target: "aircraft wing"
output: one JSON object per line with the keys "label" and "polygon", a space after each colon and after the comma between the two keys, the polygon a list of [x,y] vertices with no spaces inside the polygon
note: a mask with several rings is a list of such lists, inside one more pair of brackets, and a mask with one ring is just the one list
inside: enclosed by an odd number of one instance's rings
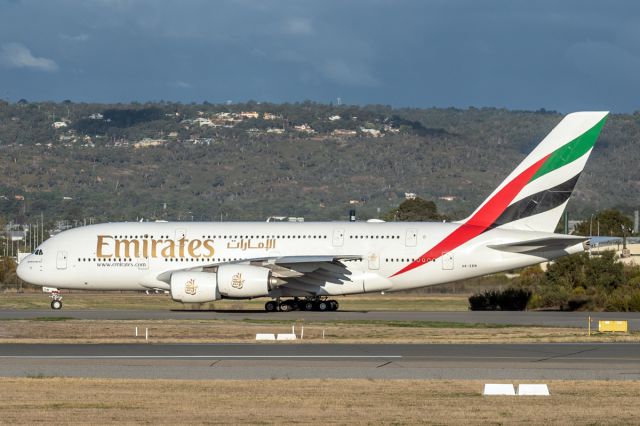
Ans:
{"label": "aircraft wing", "polygon": [[174,272],[183,271],[196,271],[213,272],[215,267],[225,264],[245,264],[269,268],[272,272],[272,277],[278,279],[278,287],[284,287],[289,290],[293,290],[301,296],[311,296],[316,294],[318,288],[327,282],[342,283],[349,280],[351,272],[344,263],[362,261],[363,257],[358,255],[321,256],[289,256],[267,257],[240,260],[236,261],[199,266],[164,272],[157,277],[158,280],[169,283]]}

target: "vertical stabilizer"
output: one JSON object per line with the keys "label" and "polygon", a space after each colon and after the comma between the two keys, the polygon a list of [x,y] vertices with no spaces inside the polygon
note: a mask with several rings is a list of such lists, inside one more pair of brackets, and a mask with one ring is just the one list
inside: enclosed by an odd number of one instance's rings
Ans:
{"label": "vertical stabilizer", "polygon": [[606,120],[608,112],[576,112],[566,116],[474,212],[469,218],[465,219],[463,223],[489,229],[497,227],[548,232],[553,232],[562,215],[570,196],[587,161],[597,138]]}

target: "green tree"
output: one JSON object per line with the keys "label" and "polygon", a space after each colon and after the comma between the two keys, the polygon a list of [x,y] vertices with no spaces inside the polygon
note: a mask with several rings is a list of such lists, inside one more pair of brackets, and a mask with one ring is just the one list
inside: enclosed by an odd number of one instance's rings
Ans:
{"label": "green tree", "polygon": [[417,198],[403,201],[397,208],[393,209],[383,216],[383,219],[387,221],[438,221],[445,220],[447,217],[438,213],[436,204],[432,201],[428,201],[418,197]]}
{"label": "green tree", "polygon": [[608,210],[604,210],[577,225],[576,228],[575,233],[579,235],[591,236],[598,234],[602,236],[625,236],[629,234],[629,230],[632,229],[633,223],[631,219],[618,210],[612,209]]}

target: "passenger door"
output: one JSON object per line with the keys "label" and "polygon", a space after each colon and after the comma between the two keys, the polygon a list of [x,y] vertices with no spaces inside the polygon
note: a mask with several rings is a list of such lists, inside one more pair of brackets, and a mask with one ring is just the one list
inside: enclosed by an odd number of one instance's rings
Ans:
{"label": "passenger door", "polygon": [[68,252],[66,251],[58,251],[56,261],[56,265],[57,269],[65,269],[67,268],[67,264]]}
{"label": "passenger door", "polygon": [[442,258],[442,269],[445,270],[453,270],[454,268],[454,254],[452,253],[443,253]]}
{"label": "passenger door", "polygon": [[380,267],[380,258],[378,254],[374,252],[370,252],[367,257],[368,261],[368,266],[370,270],[378,270]]}
{"label": "passenger door", "polygon": [[417,229],[413,228],[411,228],[406,230],[405,241],[405,245],[408,247],[415,247],[417,244]]}
{"label": "passenger door", "polygon": [[333,230],[332,243],[333,246],[337,247],[341,247],[344,243],[344,228],[338,228]]}
{"label": "passenger door", "polygon": [[175,232],[175,240],[178,241],[186,237],[186,229],[182,228],[178,228]]}

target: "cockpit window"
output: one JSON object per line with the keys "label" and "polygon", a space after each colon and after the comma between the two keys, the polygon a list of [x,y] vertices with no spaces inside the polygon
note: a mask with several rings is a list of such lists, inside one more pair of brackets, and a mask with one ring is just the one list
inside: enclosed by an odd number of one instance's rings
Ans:
{"label": "cockpit window", "polygon": [[43,253],[42,249],[36,249],[33,254],[36,255],[43,255]]}

